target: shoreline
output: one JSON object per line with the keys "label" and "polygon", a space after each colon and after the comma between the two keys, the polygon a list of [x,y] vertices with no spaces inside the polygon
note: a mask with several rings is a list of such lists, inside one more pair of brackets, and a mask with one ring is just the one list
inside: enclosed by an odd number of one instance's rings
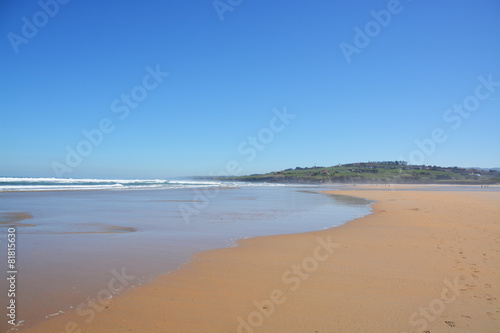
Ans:
{"label": "shoreline", "polygon": [[[323,231],[277,236],[266,236],[240,240],[237,247],[217,249],[195,254],[187,265],[134,290],[127,290],[92,318],[69,313],[21,331],[26,332],[74,331],[109,332],[197,332],[203,330],[209,332],[288,332],[319,331],[350,332],[363,330],[393,332],[414,331],[425,326],[444,331],[453,326],[453,332],[470,331],[493,332],[500,315],[497,277],[499,272],[498,207],[500,193],[492,192],[349,190],[343,189],[327,193],[355,196],[377,201],[372,205],[372,214]],[[445,305],[439,319],[431,314],[411,316],[430,304],[435,307]],[[473,233],[480,238],[466,243]],[[445,288],[455,290],[457,294],[442,292]],[[476,219],[480,216],[482,221],[467,220],[466,216]],[[444,203],[444,207],[438,207],[438,202]],[[491,242],[484,245],[485,238]],[[469,304],[482,305],[477,308]]]}
{"label": "shoreline", "polygon": [[[3,209],[7,208],[21,212],[29,206],[32,210],[32,222],[36,227],[19,229],[24,255],[19,261],[21,265],[17,308],[18,320],[24,320],[23,330],[35,326],[52,318],[74,311],[83,304],[82,313],[88,310],[86,303],[89,298],[105,297],[115,297],[123,292],[105,287],[113,277],[113,272],[125,268],[127,275],[135,276],[134,280],[128,282],[123,291],[149,283],[158,276],[171,272],[189,262],[194,253],[208,250],[235,246],[238,239],[269,235],[297,233],[324,229],[370,213],[370,209],[363,199],[342,203],[326,195],[315,192],[304,194],[303,188],[289,187],[249,187],[219,192],[220,198],[210,203],[202,215],[187,221],[181,213],[179,199],[190,202],[199,197],[198,191],[135,191],[75,192],[70,196],[53,192],[43,194],[8,196],[13,202],[4,201]],[[136,228],[138,232],[123,234],[101,234],[94,231],[104,230],[100,226],[111,224]],[[5,322],[0,325],[0,331],[5,332],[8,326]],[[6,283],[0,283],[0,288],[7,294]],[[52,205],[60,200],[65,203],[64,207]],[[28,198],[35,198],[36,204],[28,205]],[[198,204],[188,203],[189,207],[200,208]],[[101,298],[97,303],[107,303]]]}

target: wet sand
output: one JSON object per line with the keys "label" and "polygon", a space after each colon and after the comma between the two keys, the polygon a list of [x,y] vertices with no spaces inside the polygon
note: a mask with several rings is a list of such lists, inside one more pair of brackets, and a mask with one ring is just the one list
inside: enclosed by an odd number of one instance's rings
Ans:
{"label": "wet sand", "polygon": [[23,332],[423,332],[497,332],[500,325],[500,192],[402,191],[389,190],[346,190],[330,192],[376,200],[371,215],[328,230],[291,235],[260,237],[240,241],[238,247],[213,250],[196,254],[188,265],[172,273],[161,276],[148,285],[124,291],[119,297],[108,300],[99,297],[78,313],[63,314]]}
{"label": "wet sand", "polygon": [[35,226],[32,224],[20,223],[18,222],[23,220],[30,219],[34,216],[29,212],[3,212],[1,213],[0,214],[0,226],[10,228],[10,227],[14,227]]}

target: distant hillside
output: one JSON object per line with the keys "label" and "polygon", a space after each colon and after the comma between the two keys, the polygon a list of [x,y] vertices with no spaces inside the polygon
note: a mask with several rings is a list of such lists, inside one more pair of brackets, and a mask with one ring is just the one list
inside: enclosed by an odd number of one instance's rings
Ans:
{"label": "distant hillside", "polygon": [[492,170],[496,171],[500,171],[500,167],[490,168],[473,167],[472,167],[469,167],[465,169],[474,169],[486,171]]}
{"label": "distant hillside", "polygon": [[409,165],[401,161],[383,161],[381,162],[366,162],[343,164],[327,167],[297,167],[268,173],[234,177],[209,177],[218,179],[244,181],[257,182],[298,183],[386,183],[435,184],[495,184],[500,183],[500,171],[493,169],[489,170],[476,168],[464,169],[466,168],[416,165]]}

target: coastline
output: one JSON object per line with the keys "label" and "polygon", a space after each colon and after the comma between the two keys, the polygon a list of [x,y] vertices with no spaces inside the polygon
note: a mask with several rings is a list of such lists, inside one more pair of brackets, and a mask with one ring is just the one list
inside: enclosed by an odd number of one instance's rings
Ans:
{"label": "coastline", "polygon": [[[372,214],[327,230],[290,235],[258,237],[239,241],[238,246],[197,253],[187,265],[144,286],[126,291],[91,318],[71,313],[56,317],[22,332],[173,332],[315,332],[337,332],[374,331],[394,332],[431,330],[461,332],[469,331],[496,332],[500,318],[498,277],[500,271],[499,192],[416,191],[364,190],[334,190],[327,193],[355,196],[375,201]],[[438,314],[417,312],[428,306]]]}

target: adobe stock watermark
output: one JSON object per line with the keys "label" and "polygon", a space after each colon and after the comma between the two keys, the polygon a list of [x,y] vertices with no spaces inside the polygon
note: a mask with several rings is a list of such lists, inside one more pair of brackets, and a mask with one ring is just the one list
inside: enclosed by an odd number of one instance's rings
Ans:
{"label": "adobe stock watermark", "polygon": [[242,0],[214,0],[212,4],[220,20],[220,21],[224,21],[224,14],[227,12],[231,12],[244,1]]}
{"label": "adobe stock watermark", "polygon": [[[91,154],[94,148],[99,146],[103,143],[105,136],[111,134],[115,129],[115,124],[112,119],[105,117],[99,121],[97,126],[89,130],[83,129],[81,132],[84,139],[80,140],[76,145],[72,146],[68,145],[65,147],[66,155],[63,162],[53,161],[52,166],[53,171],[58,178],[67,173],[70,173],[82,163],[83,159]],[[129,93],[123,93],[120,97],[113,100],[110,107],[112,113],[117,114],[120,120],[125,120],[129,115],[132,110],[137,108],[140,102],[144,101],[150,92],[157,88],[170,73],[161,71],[159,63],[154,69],[149,66],[145,67],[146,73],[143,78],[141,84],[134,86]]]}
{"label": "adobe stock watermark", "polygon": [[365,24],[363,29],[357,26],[354,27],[355,34],[353,40],[353,45],[342,41],[339,46],[348,64],[351,63],[353,54],[358,54],[371,43],[371,41],[381,33],[382,29],[387,27],[391,23],[393,16],[401,13],[404,9],[399,0],[390,0],[387,4],[387,9],[383,9],[379,11],[370,10],[370,15],[374,18]]}
{"label": "adobe stock watermark", "polygon": [[[493,81],[492,74],[488,74],[487,78],[480,76],[478,78],[479,83],[476,87],[473,94],[466,96],[461,103],[456,103],[451,107],[445,110],[442,116],[445,123],[450,124],[451,130],[458,130],[461,126],[464,119],[468,119],[471,115],[479,109],[481,102],[490,98],[495,93],[496,88],[500,86],[500,81]],[[411,165],[421,165],[425,164],[425,159],[434,153],[438,145],[447,141],[448,137],[445,129],[438,127],[433,129],[428,137],[421,140],[417,139],[413,141],[418,148],[411,151],[407,159],[400,155],[397,159],[406,161]]]}
{"label": "adobe stock watermark", "polygon": [[[79,316],[84,317],[83,321],[87,324],[90,324],[95,318],[97,313],[102,312],[109,304],[113,296],[118,295],[124,291],[127,286],[136,278],[135,276],[126,274],[124,266],[119,273],[116,269],[111,270],[112,277],[108,282],[105,288],[100,289],[96,294],[95,298],[87,297],[87,301],[79,304],[76,308],[76,312]],[[73,321],[69,321],[65,323],[63,331],[60,333],[76,333],[81,332],[81,323],[77,323]]]}
{"label": "adobe stock watermark", "polygon": [[[455,278],[452,284],[447,278],[443,282],[445,286],[441,289],[440,297],[432,300],[429,303],[425,308],[421,307],[410,315],[408,319],[410,326],[417,327],[419,332],[425,332],[429,324],[435,321],[439,315],[445,311],[446,305],[454,302],[461,293],[460,290],[465,290],[465,286],[458,284],[458,277]],[[452,326],[453,322],[450,321],[446,323]],[[406,331],[401,331],[401,333],[409,333]]]}
{"label": "adobe stock watermark", "polygon": [[244,318],[240,316],[237,317],[237,333],[252,333],[257,328],[262,326],[266,318],[271,317],[279,305],[283,304],[287,299],[285,295],[284,290],[288,289],[294,292],[299,289],[303,281],[307,280],[318,268],[321,262],[327,261],[334,252],[334,249],[340,247],[340,244],[332,242],[329,235],[325,241],[322,237],[317,237],[318,244],[315,248],[312,255],[307,257],[299,264],[294,264],[289,269],[282,273],[281,280],[285,287],[273,289],[269,294],[269,298],[259,301],[255,300],[252,302],[257,310],[251,312]]}
{"label": "adobe stock watermark", "polygon": [[19,53],[19,46],[22,44],[28,44],[29,41],[37,35],[40,29],[47,25],[51,18],[54,18],[59,12],[61,5],[65,5],[71,0],[41,0],[37,2],[40,10],[34,13],[30,19],[25,16],[21,17],[22,24],[20,34],[17,34],[13,32],[8,32],[7,37],[15,53]]}
{"label": "adobe stock watermark", "polygon": [[[290,124],[291,120],[295,119],[296,115],[287,112],[286,106],[281,110],[273,109],[273,116],[269,121],[268,126],[261,129],[254,135],[249,136],[237,146],[237,151],[240,155],[245,157],[245,162],[251,162],[255,160],[259,152],[263,151],[274,139],[276,134],[281,132]],[[201,190],[195,190],[195,194],[190,205],[184,203],[179,205],[179,209],[186,224],[190,224],[192,215],[197,215],[210,204],[210,200],[216,198],[220,190],[218,188],[208,189]],[[215,177],[234,176],[238,176],[242,174],[243,168],[240,161],[234,159],[227,162],[224,169],[216,173],[211,173],[210,176]]]}
{"label": "adobe stock watermark", "polygon": [[7,299],[8,297],[7,316],[7,323],[15,327],[19,325],[19,321],[16,321],[17,312],[16,306],[19,304],[16,304],[17,280],[18,282],[17,272],[17,257],[16,257],[18,249],[16,249],[16,228],[11,227],[6,230],[8,230],[7,239],[7,270],[6,272],[8,277],[6,278],[8,282]]}

